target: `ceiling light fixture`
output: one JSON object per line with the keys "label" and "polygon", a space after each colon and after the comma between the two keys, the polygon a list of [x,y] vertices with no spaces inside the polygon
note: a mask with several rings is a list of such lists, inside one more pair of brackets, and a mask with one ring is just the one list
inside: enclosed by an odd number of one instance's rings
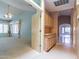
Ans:
{"label": "ceiling light fixture", "polygon": [[55,6],[59,6],[64,5],[69,3],[69,0],[59,0],[54,2]]}
{"label": "ceiling light fixture", "polygon": [[11,19],[12,17],[12,15],[10,11],[10,5],[8,5],[8,8],[6,14],[4,16],[5,19]]}
{"label": "ceiling light fixture", "polygon": [[79,5],[79,0],[77,0],[76,3],[76,5]]}

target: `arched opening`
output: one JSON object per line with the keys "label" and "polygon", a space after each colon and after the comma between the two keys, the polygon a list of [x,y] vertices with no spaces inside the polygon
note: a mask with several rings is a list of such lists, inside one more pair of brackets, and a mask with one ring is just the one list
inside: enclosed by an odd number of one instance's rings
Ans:
{"label": "arched opening", "polygon": [[71,25],[69,24],[61,24],[59,27],[59,43],[69,47],[73,46],[72,45],[72,39],[71,30],[72,32]]}

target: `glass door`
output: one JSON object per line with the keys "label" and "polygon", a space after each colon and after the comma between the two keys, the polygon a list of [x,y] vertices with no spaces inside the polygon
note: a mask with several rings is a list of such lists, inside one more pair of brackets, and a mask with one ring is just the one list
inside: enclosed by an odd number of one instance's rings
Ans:
{"label": "glass door", "polygon": [[72,39],[71,36],[71,29],[70,25],[62,25],[60,26],[59,37],[59,42],[62,44],[67,45],[71,45],[72,40],[70,39]]}

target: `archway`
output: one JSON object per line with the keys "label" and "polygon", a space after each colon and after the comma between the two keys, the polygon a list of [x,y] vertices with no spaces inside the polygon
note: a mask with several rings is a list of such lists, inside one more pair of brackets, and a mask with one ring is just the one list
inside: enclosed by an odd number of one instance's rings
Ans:
{"label": "archway", "polygon": [[59,27],[59,43],[69,47],[73,46],[72,45],[72,38],[71,31],[72,33],[71,25],[69,24],[61,24]]}

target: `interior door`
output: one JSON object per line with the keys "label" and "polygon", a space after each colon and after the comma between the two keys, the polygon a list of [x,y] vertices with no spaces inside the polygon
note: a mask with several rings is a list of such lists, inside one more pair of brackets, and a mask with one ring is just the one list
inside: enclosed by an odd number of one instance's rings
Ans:
{"label": "interior door", "polygon": [[40,26],[40,18],[41,20],[40,16],[40,12],[38,11],[37,10],[36,14],[33,15],[32,20],[32,48],[37,51],[40,52],[41,50],[41,39]]}

